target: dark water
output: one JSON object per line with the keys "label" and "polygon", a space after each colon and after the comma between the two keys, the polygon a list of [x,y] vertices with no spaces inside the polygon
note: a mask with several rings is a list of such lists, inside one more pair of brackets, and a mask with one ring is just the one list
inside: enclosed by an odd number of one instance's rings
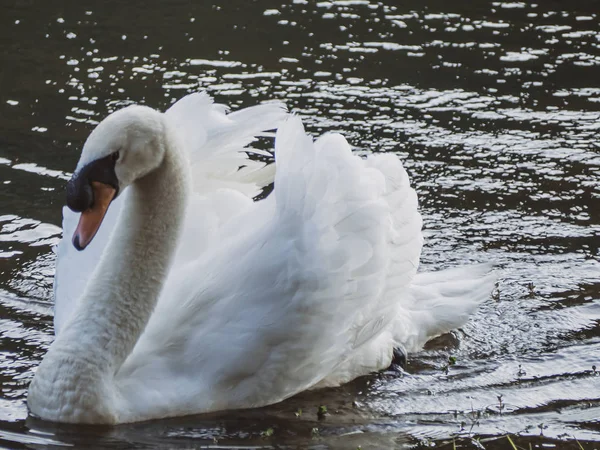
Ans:
{"label": "dark water", "polygon": [[[521,447],[600,448],[600,34],[598,1],[489,2],[469,0],[380,2],[370,0],[273,2],[228,1],[219,3],[172,1],[66,1],[0,0],[0,447],[94,446],[110,448],[195,448],[208,445],[219,448],[390,448],[417,445],[443,447],[512,448],[506,433]],[[88,132],[109,112],[133,101],[164,109],[185,93],[202,89],[233,108],[279,98],[303,118],[310,132],[341,130],[358,150],[397,152],[403,158],[420,196],[427,240],[422,267],[434,269],[478,261],[497,261],[501,275],[499,290],[463,330],[437,339],[424,351],[410,357],[406,375],[382,374],[366,377],[341,388],[306,394],[266,409],[187,418],[106,429],[59,427],[26,418],[25,394],[33,372],[53,338],[51,313],[54,246],[59,238],[64,187]],[[318,421],[316,408],[325,403],[331,414]],[[445,372],[449,355],[458,361]],[[260,436],[271,427],[273,436]]]}

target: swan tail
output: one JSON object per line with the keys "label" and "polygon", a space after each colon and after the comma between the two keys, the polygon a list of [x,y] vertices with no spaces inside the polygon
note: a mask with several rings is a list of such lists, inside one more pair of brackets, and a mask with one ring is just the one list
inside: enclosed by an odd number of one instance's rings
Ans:
{"label": "swan tail", "polygon": [[397,346],[402,347],[409,351],[418,351],[430,339],[460,327],[466,323],[469,317],[479,306],[483,302],[489,298],[497,280],[496,274],[492,270],[492,264],[486,263],[476,265],[466,266],[433,272],[425,272],[417,274],[411,284],[407,299],[394,324],[394,339]]}
{"label": "swan tail", "polygon": [[420,350],[425,343],[432,338],[462,326],[481,303],[488,299],[497,277],[491,272],[492,264],[480,264],[432,272],[418,273],[413,279],[407,294],[395,298],[401,305],[390,327],[391,332],[378,330],[376,335],[367,325],[362,330],[364,334],[376,336],[365,341],[365,344],[350,352],[347,360],[337,366],[329,375],[319,382],[314,388],[338,386],[370,372],[387,368],[392,362],[402,365],[402,360],[406,361],[406,353]]}

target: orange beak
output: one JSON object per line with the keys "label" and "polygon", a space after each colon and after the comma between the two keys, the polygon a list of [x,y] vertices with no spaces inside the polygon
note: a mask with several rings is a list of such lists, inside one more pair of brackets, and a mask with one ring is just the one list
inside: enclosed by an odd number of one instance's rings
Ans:
{"label": "orange beak", "polygon": [[92,180],[91,184],[94,195],[94,199],[92,207],[82,212],[80,218],[79,222],[72,239],[73,244],[77,250],[81,250],[85,249],[93,239],[97,232],[104,218],[110,204],[116,193],[116,189],[106,184]]}

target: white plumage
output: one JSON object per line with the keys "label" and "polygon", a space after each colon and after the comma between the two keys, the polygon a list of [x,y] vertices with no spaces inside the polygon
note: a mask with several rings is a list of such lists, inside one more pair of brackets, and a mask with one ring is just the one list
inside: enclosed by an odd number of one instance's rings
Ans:
{"label": "white plumage", "polygon": [[[165,128],[149,127],[163,139],[174,168],[150,171],[171,174],[165,188],[142,191],[137,180],[113,202],[96,237],[83,252],[77,252],[70,243],[79,215],[64,208],[64,237],[59,246],[55,287],[55,324],[57,338],[37,373],[27,400],[32,412],[46,419],[67,422],[118,423],[270,404],[311,388],[337,385],[390,365],[394,345],[417,351],[428,339],[462,325],[479,303],[489,296],[494,281],[485,265],[417,275],[422,238],[416,194],[400,161],[392,154],[371,155],[364,160],[354,155],[342,135],[328,133],[313,143],[297,117],[288,117],[278,103],[257,106],[229,114],[204,94],[191,94],[163,114],[136,106],[117,112],[101,123],[85,144],[82,161],[103,157],[111,149],[100,149],[98,142],[110,142],[114,133],[135,137],[138,124],[156,120]],[[246,156],[254,136],[278,126],[275,148],[276,164],[267,166]],[[275,167],[274,193],[255,203],[250,199],[272,180]],[[160,254],[171,245],[177,247],[173,258]],[[151,195],[154,205],[138,206]]]}

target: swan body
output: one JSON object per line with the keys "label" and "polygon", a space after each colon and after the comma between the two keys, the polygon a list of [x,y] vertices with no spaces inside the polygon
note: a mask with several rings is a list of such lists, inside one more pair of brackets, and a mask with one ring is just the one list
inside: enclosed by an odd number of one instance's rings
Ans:
{"label": "swan body", "polygon": [[[396,155],[372,155],[364,160],[354,155],[343,136],[328,133],[313,143],[297,117],[287,117],[281,105],[265,104],[229,114],[203,93],[186,96],[165,113],[134,105],[109,115],[89,136],[68,191],[69,205],[82,215],[64,208],[64,237],[59,245],[55,283],[55,340],[38,369],[28,392],[29,411],[46,420],[73,423],[115,424],[228,409],[256,407],[278,402],[306,389],[338,385],[390,365],[394,346],[417,351],[428,339],[462,325],[490,292],[494,281],[486,265],[428,273],[417,273],[422,239],[417,197]],[[246,157],[253,137],[276,127],[274,193],[256,203],[251,198],[273,179],[273,167]],[[113,196],[101,226],[81,253],[84,217],[100,204],[98,186],[108,184]]]}

